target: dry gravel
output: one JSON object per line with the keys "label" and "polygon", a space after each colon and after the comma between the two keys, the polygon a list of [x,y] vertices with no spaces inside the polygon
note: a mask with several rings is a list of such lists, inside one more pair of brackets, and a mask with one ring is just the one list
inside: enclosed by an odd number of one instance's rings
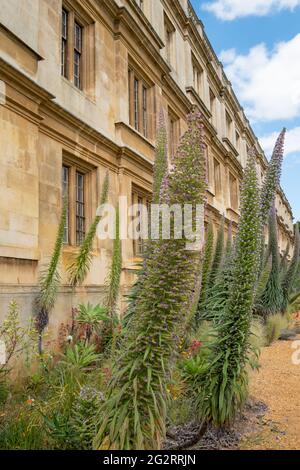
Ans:
{"label": "dry gravel", "polygon": [[[267,405],[268,409],[266,413],[260,421],[248,435],[242,439],[240,448],[245,449],[264,449],[291,450],[300,449],[300,365],[293,364],[292,360],[292,356],[295,351],[292,347],[294,341],[278,341],[271,346],[263,349],[260,360],[261,367],[259,372],[252,373],[251,377],[250,388],[251,395],[257,399],[262,401]],[[296,338],[299,342],[300,337]],[[297,346],[300,347],[300,341]]]}

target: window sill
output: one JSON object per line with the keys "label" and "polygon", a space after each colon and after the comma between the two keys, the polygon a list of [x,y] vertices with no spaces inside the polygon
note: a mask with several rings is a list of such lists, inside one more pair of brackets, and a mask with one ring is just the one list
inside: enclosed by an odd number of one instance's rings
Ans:
{"label": "window sill", "polygon": [[0,257],[5,258],[18,259],[23,260],[34,261],[38,262],[40,258],[40,254],[38,249],[33,249],[35,248],[30,249],[21,247],[9,246],[1,246],[0,249]]}
{"label": "window sill", "polygon": [[214,188],[208,187],[207,186],[206,190],[211,196],[215,197],[216,195],[213,189]]}
{"label": "window sill", "polygon": [[228,137],[223,137],[222,141],[227,145],[228,149],[232,152],[235,157],[238,157],[239,155],[238,151],[236,149]]}
{"label": "window sill", "polygon": [[86,92],[85,91],[84,89],[81,89],[75,86],[73,82],[61,75],[62,82],[67,85],[75,91],[84,98],[90,101],[91,103],[96,104],[96,101],[94,97]]}
{"label": "window sill", "polygon": [[238,209],[234,209],[230,207],[227,207],[227,211],[228,211],[234,214],[239,217],[240,215],[240,213]]}
{"label": "window sill", "polygon": [[132,126],[128,124],[123,121],[116,121],[115,124],[116,128],[124,128],[128,130],[133,134],[139,137],[140,138],[147,144],[153,148],[155,147],[154,141],[153,140],[149,138],[144,136],[143,134],[138,131]]}

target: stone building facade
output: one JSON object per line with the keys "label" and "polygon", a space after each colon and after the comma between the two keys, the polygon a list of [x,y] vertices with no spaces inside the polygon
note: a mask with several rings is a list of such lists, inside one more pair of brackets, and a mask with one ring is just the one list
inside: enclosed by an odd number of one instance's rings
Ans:
{"label": "stone building facade", "polygon": [[[119,195],[127,197],[129,201],[146,202],[150,200],[157,117],[160,109],[164,110],[168,128],[170,158],[175,151],[180,136],[186,128],[185,117],[193,104],[203,113],[208,164],[208,181],[206,219],[212,219],[216,231],[224,214],[227,230],[231,220],[235,231],[238,222],[240,184],[248,148],[256,146],[259,179],[264,177],[267,161],[198,18],[188,0],[9,0],[0,0],[0,228],[0,319],[5,312],[8,303],[13,297],[17,300],[24,318],[30,315],[37,290],[38,274],[51,256],[60,214],[63,188],[69,192],[69,213],[62,259],[62,285],[55,309],[51,316],[50,327],[55,328],[70,315],[72,305],[87,298],[94,303],[100,302],[104,292],[104,283],[111,257],[112,242],[95,240],[91,270],[83,286],[72,292],[67,282],[66,267],[95,214],[104,177],[108,169],[110,178],[109,201],[115,204]],[[293,220],[291,208],[284,194],[280,189],[276,202],[279,227],[279,242],[282,252],[293,239]],[[132,282],[131,267],[141,248],[139,241],[123,240],[122,245],[122,290]]]}

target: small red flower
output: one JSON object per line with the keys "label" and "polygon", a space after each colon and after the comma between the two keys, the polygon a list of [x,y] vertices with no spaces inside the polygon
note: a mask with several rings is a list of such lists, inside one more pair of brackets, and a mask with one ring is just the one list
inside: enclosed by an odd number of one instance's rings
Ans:
{"label": "small red flower", "polygon": [[34,399],[29,398],[29,399],[26,400],[26,404],[29,406],[32,406],[34,403]]}

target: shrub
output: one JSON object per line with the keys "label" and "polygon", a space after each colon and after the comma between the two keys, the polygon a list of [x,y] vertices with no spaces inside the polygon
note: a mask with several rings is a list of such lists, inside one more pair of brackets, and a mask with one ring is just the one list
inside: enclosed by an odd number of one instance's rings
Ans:
{"label": "shrub", "polygon": [[0,327],[0,342],[3,346],[5,355],[5,359],[3,363],[0,363],[0,401],[5,402],[8,395],[8,389],[7,378],[11,370],[13,361],[20,357],[23,353],[25,356],[29,357],[33,349],[36,336],[34,329],[30,322],[28,326],[22,327],[19,318],[19,307],[16,301],[12,300],[9,304],[7,313]]}
{"label": "shrub", "polygon": [[286,317],[282,316],[282,314],[278,313],[279,314],[272,315],[268,317],[266,321],[265,328],[266,345],[269,346],[274,342],[278,340],[280,336],[281,331],[287,327],[287,322],[288,324]]}
{"label": "shrub", "polygon": [[253,350],[259,351],[262,348],[266,345],[265,326],[261,318],[255,318],[255,316],[252,320],[250,329],[250,333],[249,342]]}

